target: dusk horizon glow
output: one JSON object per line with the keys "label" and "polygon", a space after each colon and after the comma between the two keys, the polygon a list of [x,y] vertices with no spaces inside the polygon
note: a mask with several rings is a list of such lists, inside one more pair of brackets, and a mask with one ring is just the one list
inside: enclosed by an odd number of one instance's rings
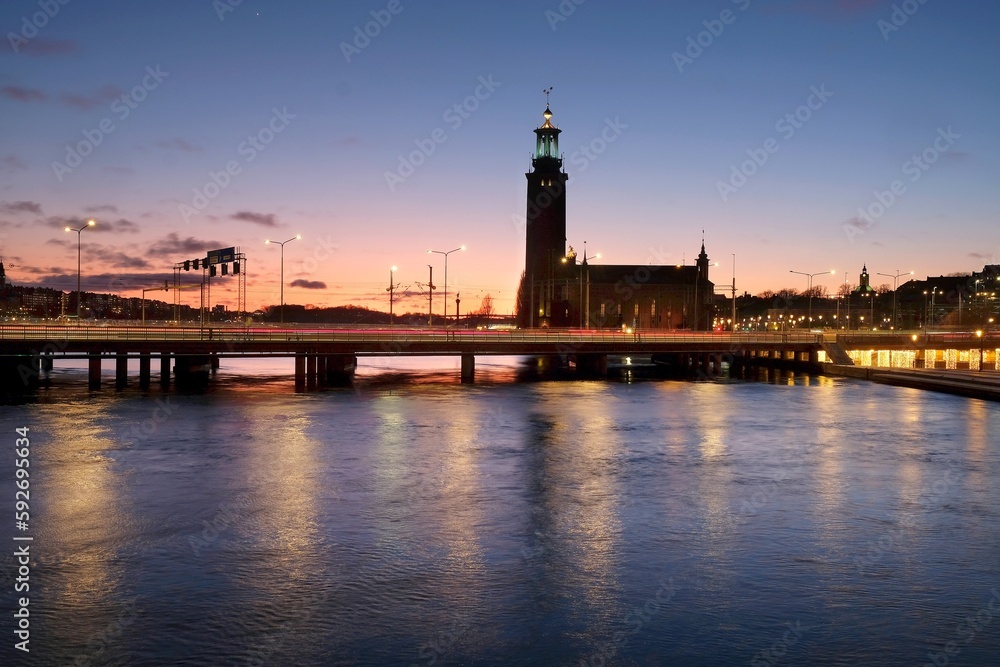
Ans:
{"label": "dusk horizon glow", "polygon": [[[233,245],[247,254],[248,309],[279,304],[279,250],[263,242],[303,236],[284,250],[284,304],[326,307],[353,304],[389,312],[389,280],[399,283],[395,313],[427,311],[428,263],[434,267],[434,314],[442,313],[444,258],[426,251],[468,246],[448,261],[448,313],[460,293],[463,313],[473,312],[489,294],[498,313],[510,314],[524,261],[525,176],[550,85],[552,122],[560,128],[567,183],[567,244],[605,264],[693,264],[704,237],[716,285],[736,283],[737,293],[807,287],[807,279],[834,292],[845,279],[854,284],[864,264],[879,283],[964,272],[1000,262],[998,183],[1000,86],[990,66],[1000,60],[1000,42],[993,34],[1000,8],[992,4],[870,0],[729,0],[617,6],[580,0],[434,7],[404,0],[323,4],[254,0],[189,3],[15,1],[0,8],[0,106],[5,122],[0,157],[0,249],[10,283],[75,291],[78,235],[63,231],[97,221],[81,234],[83,290],[134,296],[173,277],[173,264]],[[236,301],[236,283],[213,280],[213,304]]]}

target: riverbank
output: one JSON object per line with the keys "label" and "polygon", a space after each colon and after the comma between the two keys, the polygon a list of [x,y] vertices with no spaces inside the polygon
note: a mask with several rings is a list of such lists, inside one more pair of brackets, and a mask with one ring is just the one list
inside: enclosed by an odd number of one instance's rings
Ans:
{"label": "riverbank", "polygon": [[1000,401],[1000,374],[994,371],[982,371],[927,369],[908,369],[848,366],[836,364],[823,364],[822,374],[863,379],[884,384],[943,392],[969,397],[996,401]]}

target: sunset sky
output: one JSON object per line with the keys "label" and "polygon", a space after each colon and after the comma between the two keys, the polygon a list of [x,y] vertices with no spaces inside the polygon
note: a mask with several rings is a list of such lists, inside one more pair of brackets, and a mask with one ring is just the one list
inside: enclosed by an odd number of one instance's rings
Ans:
{"label": "sunset sky", "polygon": [[[915,271],[917,279],[1000,262],[1000,76],[1000,3],[984,1],[736,0],[613,3],[600,0],[478,2],[238,0],[7,0],[0,9],[0,248],[10,282],[72,290],[76,284],[77,235],[62,230],[94,216],[97,226],[82,233],[84,290],[133,295],[170,277],[173,263],[234,245],[248,254],[249,307],[278,303],[280,251],[263,240],[304,237],[285,246],[285,302],[318,305],[362,304],[386,310],[389,266],[398,265],[397,281],[417,294],[433,263],[435,283],[443,288],[443,258],[425,251],[469,247],[449,257],[450,312],[458,290],[466,312],[491,293],[501,312],[510,312],[524,258],[525,178],[548,87],[568,174],[568,243],[613,263],[693,263],[704,234],[716,284],[731,283],[734,253],[739,291],[806,287],[806,277],[788,274],[836,269],[839,275],[814,281],[834,289],[846,272],[853,283],[865,262],[876,284],[893,281],[873,274]],[[213,283],[213,298],[235,297],[235,281]],[[416,295],[397,310],[425,308]]]}

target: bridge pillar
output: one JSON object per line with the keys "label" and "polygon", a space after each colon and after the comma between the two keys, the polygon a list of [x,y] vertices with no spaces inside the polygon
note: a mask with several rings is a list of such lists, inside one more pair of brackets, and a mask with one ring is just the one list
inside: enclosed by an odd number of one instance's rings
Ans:
{"label": "bridge pillar", "polygon": [[151,379],[151,358],[149,353],[140,353],[139,358],[139,385],[140,389],[147,389],[150,387]]}
{"label": "bridge pillar", "polygon": [[178,385],[202,385],[207,384],[210,376],[211,360],[210,355],[186,355],[184,356],[175,356],[174,361],[174,366],[175,380]]}
{"label": "bridge pillar", "polygon": [[0,387],[6,393],[15,393],[35,389],[39,386],[40,366],[40,358],[32,355],[2,355],[0,359]]}
{"label": "bridge pillar", "polygon": [[317,355],[313,354],[306,354],[306,380],[307,388],[311,390],[315,389],[317,385]]}
{"label": "bridge pillar", "polygon": [[576,361],[577,373],[582,376],[597,377],[603,377],[607,375],[608,367],[607,355],[601,354],[577,354]]}
{"label": "bridge pillar", "polygon": [[92,390],[99,390],[101,383],[101,354],[90,353],[88,357],[89,366],[88,371],[88,387]]}
{"label": "bridge pillar", "polygon": [[712,361],[712,373],[715,375],[721,375],[722,369],[722,358],[721,354],[717,353],[711,355]]}
{"label": "bridge pillar", "polygon": [[294,379],[295,385],[295,390],[298,392],[304,391],[306,386],[306,360],[305,355],[299,354],[294,357],[295,373]]}
{"label": "bridge pillar", "polygon": [[116,354],[116,374],[115,385],[116,389],[123,389],[127,384],[127,367],[128,357],[126,353],[119,353]]}
{"label": "bridge pillar", "polygon": [[316,356],[316,371],[318,386],[323,387],[328,384],[329,355],[321,355]]}
{"label": "bridge pillar", "polygon": [[474,383],[475,367],[475,356],[472,354],[461,354],[461,382],[464,384],[469,384]]}
{"label": "bridge pillar", "polygon": [[41,365],[41,370],[47,373],[53,370],[54,359],[53,354],[49,353],[47,354],[43,354],[40,359]]}
{"label": "bridge pillar", "polygon": [[160,382],[163,387],[168,386],[170,381],[170,368],[171,354],[167,352],[160,353]]}
{"label": "bridge pillar", "polygon": [[217,371],[220,367],[220,359],[217,353],[213,353],[211,356],[211,367],[212,371]]}
{"label": "bridge pillar", "polygon": [[329,355],[327,360],[326,379],[326,383],[331,386],[343,386],[350,385],[353,381],[357,363],[357,357],[353,354],[348,354],[344,355]]}

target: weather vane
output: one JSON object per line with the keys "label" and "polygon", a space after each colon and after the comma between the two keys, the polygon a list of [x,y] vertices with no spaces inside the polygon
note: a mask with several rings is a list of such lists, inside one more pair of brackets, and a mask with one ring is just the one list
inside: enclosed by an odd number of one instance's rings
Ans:
{"label": "weather vane", "polygon": [[549,96],[553,89],[552,85],[548,88],[543,90],[543,91],[546,95],[546,101],[548,107],[549,101]]}

